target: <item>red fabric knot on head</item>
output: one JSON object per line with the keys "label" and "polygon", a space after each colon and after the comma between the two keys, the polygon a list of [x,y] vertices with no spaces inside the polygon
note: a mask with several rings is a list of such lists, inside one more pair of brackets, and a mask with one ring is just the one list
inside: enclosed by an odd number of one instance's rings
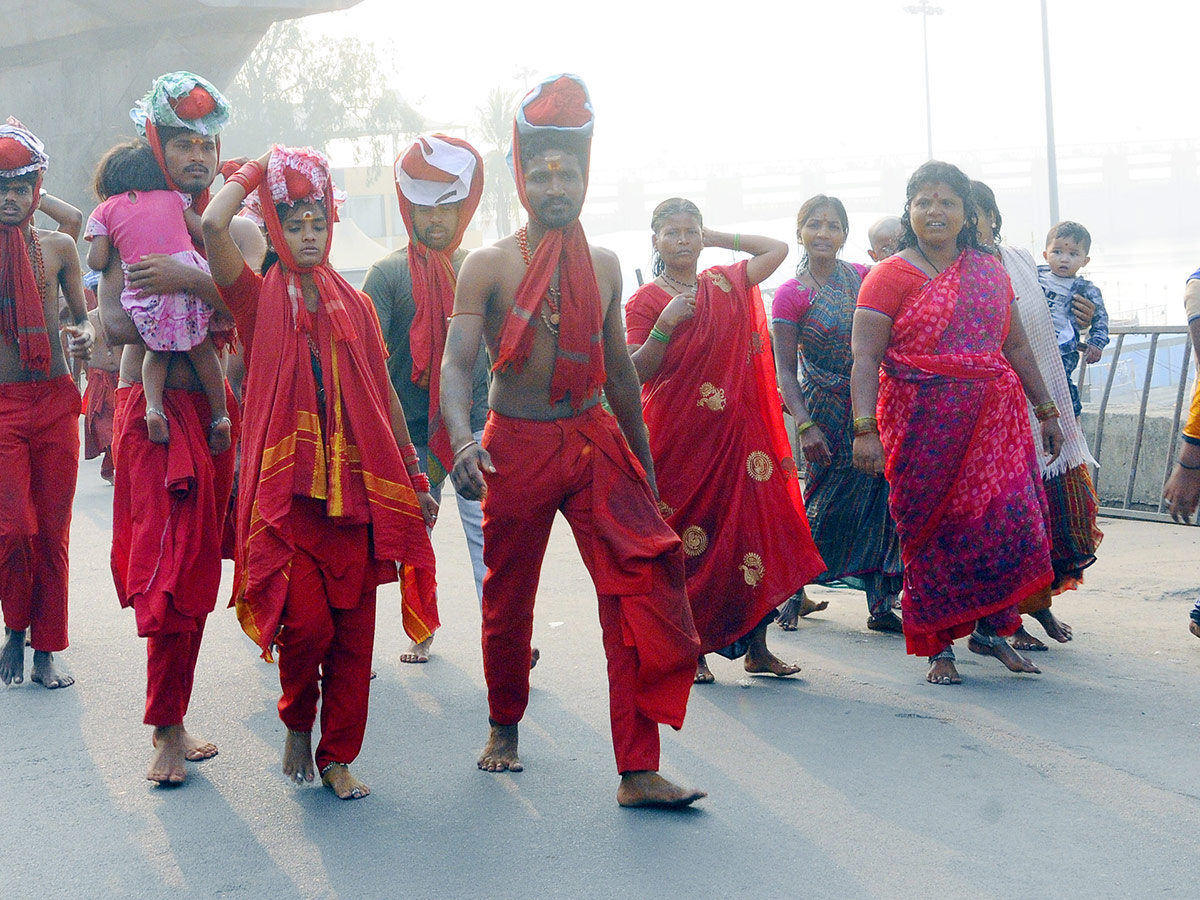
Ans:
{"label": "red fabric knot on head", "polygon": [[538,127],[552,126],[573,128],[584,126],[592,120],[592,114],[588,106],[588,99],[585,89],[577,80],[564,75],[550,84],[543,85],[538,96],[525,107],[525,119],[531,126]]}
{"label": "red fabric knot on head", "polygon": [[290,202],[295,202],[309,198],[317,193],[317,189],[309,178],[303,173],[289,167],[284,169],[283,175],[287,191],[287,197]]}
{"label": "red fabric knot on head", "polygon": [[4,136],[0,141],[0,169],[5,171],[19,169],[33,164],[35,160],[29,147],[13,138]]}
{"label": "red fabric knot on head", "polygon": [[168,103],[181,120],[197,120],[213,112],[217,107],[216,101],[204,87],[196,85],[187,93],[179,97],[168,97]]}

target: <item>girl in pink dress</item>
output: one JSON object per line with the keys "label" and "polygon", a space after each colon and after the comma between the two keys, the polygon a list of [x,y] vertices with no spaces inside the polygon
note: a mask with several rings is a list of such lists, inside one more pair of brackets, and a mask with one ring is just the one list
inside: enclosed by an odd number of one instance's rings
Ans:
{"label": "girl in pink dress", "polygon": [[212,413],[208,445],[214,456],[230,448],[231,426],[227,411],[224,374],[209,329],[219,330],[220,318],[213,322],[214,308],[192,292],[145,294],[130,286],[126,269],[150,254],[165,254],[208,273],[208,263],[195,248],[202,242],[199,214],[191,208],[191,195],[170,190],[150,148],[140,141],[114,148],[100,163],[94,187],[102,202],[89,219],[85,237],[91,243],[87,265],[102,272],[109,264],[114,251],[119,253],[126,280],[120,301],[146,345],[142,376],[147,405],[146,420],[150,441],[169,443],[169,423],[162,407],[170,353],[186,352],[208,399]]}

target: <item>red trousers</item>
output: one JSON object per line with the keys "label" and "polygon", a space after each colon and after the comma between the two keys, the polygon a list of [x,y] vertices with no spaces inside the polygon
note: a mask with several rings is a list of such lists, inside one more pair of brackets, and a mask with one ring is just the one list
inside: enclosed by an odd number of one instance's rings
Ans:
{"label": "red trousers", "polygon": [[608,667],[611,728],[618,772],[659,769],[659,721],[681,726],[699,647],[686,596],[680,541],[660,517],[642,471],[627,447],[613,417],[597,406],[577,417],[546,422],[510,418],[490,413],[483,441],[498,472],[488,477],[488,492],[483,504],[484,559],[488,570],[482,589],[483,655],[491,722],[504,725],[519,723],[527,706],[534,602],[543,559],[556,511],[565,514],[598,593],[599,616]]}
{"label": "red trousers", "polygon": [[279,634],[276,639],[282,696],[278,704],[279,717],[290,731],[311,732],[321,700],[321,736],[314,755],[318,770],[331,763],[350,764],[361,750],[367,720],[375,622],[377,585],[369,558],[368,526],[364,525],[336,525],[324,516],[322,502],[296,497],[291,518],[296,547]]}
{"label": "red trousers", "polygon": [[[207,428],[211,415],[204,393],[169,389],[164,402],[172,424],[171,445],[149,443],[144,419],[145,401],[141,385],[116,389],[113,446],[118,461],[114,492],[112,570],[121,606],[134,606],[139,635],[147,637],[147,675],[145,724],[160,728],[181,724],[188,709],[196,665],[207,615],[214,609],[221,576],[221,529],[233,482],[234,450],[212,457],[207,448]],[[227,390],[236,443],[238,420],[236,402]]]}
{"label": "red trousers", "polygon": [[30,639],[34,650],[54,652],[67,648],[68,538],[78,470],[80,395],[69,375],[45,381],[0,384],[0,600],[6,627],[16,631],[31,630]]}

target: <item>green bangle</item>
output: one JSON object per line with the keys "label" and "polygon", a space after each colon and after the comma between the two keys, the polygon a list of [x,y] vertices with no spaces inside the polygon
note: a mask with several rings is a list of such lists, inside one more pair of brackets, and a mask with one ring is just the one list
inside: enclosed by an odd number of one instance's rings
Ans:
{"label": "green bangle", "polygon": [[740,233],[735,233],[733,243],[733,252],[740,252],[741,248],[741,237]]}
{"label": "green bangle", "polygon": [[651,329],[649,334],[649,338],[666,345],[670,340],[670,335],[662,331],[656,326]]}
{"label": "green bangle", "polygon": [[805,422],[800,424],[797,428],[797,437],[802,436],[805,431],[817,424],[814,420],[810,419]]}

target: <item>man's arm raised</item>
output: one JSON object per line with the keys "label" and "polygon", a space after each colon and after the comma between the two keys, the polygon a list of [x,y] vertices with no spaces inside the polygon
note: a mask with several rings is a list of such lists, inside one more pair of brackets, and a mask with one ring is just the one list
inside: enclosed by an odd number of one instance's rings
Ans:
{"label": "man's arm raised", "polygon": [[613,286],[613,291],[603,323],[603,340],[606,373],[605,396],[631,449],[643,466],[652,490],[657,498],[658,493],[652,456],[649,447],[648,434],[643,418],[640,397],[640,382],[627,348],[621,309],[622,282],[619,263],[615,255],[605,251],[603,256],[597,254],[595,258],[604,260],[604,268]]}
{"label": "man's arm raised", "polygon": [[456,490],[467,499],[481,499],[486,493],[485,473],[496,472],[489,455],[474,439],[470,421],[474,366],[478,356],[487,304],[495,289],[495,273],[501,266],[494,260],[489,264],[489,257],[496,252],[490,248],[472,251],[464,261],[458,276],[453,315],[449,324],[441,369],[440,408],[455,455],[451,476]]}

